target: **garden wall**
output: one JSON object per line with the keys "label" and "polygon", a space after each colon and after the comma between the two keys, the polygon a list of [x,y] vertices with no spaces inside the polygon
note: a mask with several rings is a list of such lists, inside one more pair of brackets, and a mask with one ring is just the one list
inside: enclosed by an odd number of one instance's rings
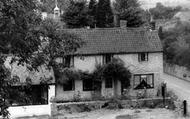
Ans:
{"label": "garden wall", "polygon": [[[84,112],[98,109],[103,108],[104,108],[109,105],[112,105],[111,103],[116,103],[120,105],[121,107],[119,108],[149,108],[162,107],[163,105],[163,99],[161,98],[147,98],[149,99],[144,99],[126,100],[121,100],[115,101],[115,99],[111,100],[103,101],[97,101],[81,102],[63,103],[52,103],[51,106],[51,115],[54,117],[59,115],[63,115],[67,113],[69,113]],[[172,105],[173,107],[173,103],[171,99],[170,98],[166,98],[166,104]],[[113,104],[114,105],[116,104]]]}
{"label": "garden wall", "polygon": [[190,70],[189,70],[185,67],[177,65],[172,64],[164,63],[164,72],[170,75],[174,76],[178,78],[180,78],[184,80],[190,81]]}

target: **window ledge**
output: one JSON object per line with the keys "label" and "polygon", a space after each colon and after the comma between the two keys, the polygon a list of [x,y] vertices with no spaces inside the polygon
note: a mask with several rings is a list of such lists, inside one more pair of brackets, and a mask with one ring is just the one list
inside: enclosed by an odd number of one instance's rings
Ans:
{"label": "window ledge", "polygon": [[154,87],[150,88],[146,88],[146,89],[141,88],[143,89],[137,89],[133,88],[133,90],[147,90],[154,89]]}

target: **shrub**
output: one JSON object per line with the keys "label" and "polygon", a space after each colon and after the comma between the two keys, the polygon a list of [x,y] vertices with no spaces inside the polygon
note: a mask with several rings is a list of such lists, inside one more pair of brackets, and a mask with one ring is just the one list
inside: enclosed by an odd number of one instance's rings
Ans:
{"label": "shrub", "polygon": [[113,98],[111,99],[102,106],[102,108],[113,109],[122,109],[123,108],[121,102],[122,101],[116,98]]}
{"label": "shrub", "polygon": [[124,82],[125,83],[125,87],[129,87],[130,86],[130,82],[131,74],[129,70],[124,66],[124,62],[122,60],[118,59],[113,59],[113,61],[105,65],[104,64],[101,70],[102,70],[102,78],[105,79],[119,80]]}

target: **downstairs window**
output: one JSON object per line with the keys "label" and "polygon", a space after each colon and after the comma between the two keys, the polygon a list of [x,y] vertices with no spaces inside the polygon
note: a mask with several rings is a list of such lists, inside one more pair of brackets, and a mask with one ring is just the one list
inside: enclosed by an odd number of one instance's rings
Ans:
{"label": "downstairs window", "polygon": [[154,88],[154,74],[137,74],[139,75],[134,75],[134,89],[145,89],[146,88],[147,89]]}
{"label": "downstairs window", "polygon": [[66,91],[71,91],[75,90],[75,84],[74,80],[68,80],[67,83],[66,81],[64,85],[63,83],[63,90]]}

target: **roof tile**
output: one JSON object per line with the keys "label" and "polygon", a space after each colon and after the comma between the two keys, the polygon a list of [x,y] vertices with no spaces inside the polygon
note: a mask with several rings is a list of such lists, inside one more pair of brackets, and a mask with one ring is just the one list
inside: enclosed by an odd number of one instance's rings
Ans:
{"label": "roof tile", "polygon": [[83,39],[86,44],[77,50],[76,54],[82,54],[87,55],[96,54],[115,53],[127,53],[146,52],[158,52],[163,51],[162,45],[160,40],[156,31],[148,31],[144,29],[136,28],[98,28],[96,29],[66,29],[62,30],[65,31],[76,34]]}

